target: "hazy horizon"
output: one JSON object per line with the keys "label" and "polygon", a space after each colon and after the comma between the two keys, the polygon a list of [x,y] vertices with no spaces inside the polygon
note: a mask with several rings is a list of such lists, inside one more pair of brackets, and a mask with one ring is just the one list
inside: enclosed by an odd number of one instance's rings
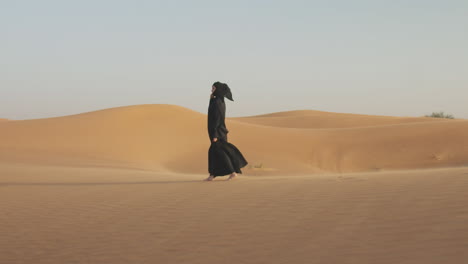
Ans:
{"label": "hazy horizon", "polygon": [[468,34],[468,1],[364,1],[232,1],[90,1],[70,2],[45,0],[0,3],[0,32],[3,40],[0,44],[0,84],[1,90],[0,117],[18,120],[62,116],[121,106],[145,104],[170,104],[179,105],[202,113],[206,112],[212,83],[216,81],[227,82],[232,89],[235,102],[227,101],[227,117],[246,116],[293,110],[313,110],[374,115],[405,116],[421,116],[441,110],[458,118],[468,118],[468,109],[465,100],[468,96]]}

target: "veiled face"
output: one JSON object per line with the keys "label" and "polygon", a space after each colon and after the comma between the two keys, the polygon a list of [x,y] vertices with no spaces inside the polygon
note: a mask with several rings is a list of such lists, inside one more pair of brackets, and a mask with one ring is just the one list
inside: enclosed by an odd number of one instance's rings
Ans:
{"label": "veiled face", "polygon": [[216,89],[216,88],[213,84],[211,93],[213,93]]}

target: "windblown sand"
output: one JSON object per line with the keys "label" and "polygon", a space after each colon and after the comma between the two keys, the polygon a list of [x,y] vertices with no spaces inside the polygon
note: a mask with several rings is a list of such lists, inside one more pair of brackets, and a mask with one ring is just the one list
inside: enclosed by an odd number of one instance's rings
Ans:
{"label": "windblown sand", "polygon": [[308,111],[279,112],[266,115],[228,119],[229,140],[241,150],[250,163],[241,176],[231,182],[220,176],[213,182],[202,182],[207,176],[207,151],[210,144],[206,130],[206,115],[173,105],[141,105],[115,108],[55,118],[0,122],[0,263],[365,263],[464,263],[468,261],[468,121],[424,118],[370,116]]}

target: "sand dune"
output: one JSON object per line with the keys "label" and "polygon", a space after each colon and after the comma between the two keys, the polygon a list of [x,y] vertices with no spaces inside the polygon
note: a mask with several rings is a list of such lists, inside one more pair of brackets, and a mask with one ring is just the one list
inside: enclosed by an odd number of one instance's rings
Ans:
{"label": "sand dune", "polygon": [[262,115],[234,118],[232,119],[253,124],[279,127],[300,128],[344,128],[361,127],[387,125],[422,122],[429,122],[438,121],[437,119],[424,117],[402,117],[380,116],[350,114],[326,112],[310,110],[298,110],[294,111],[279,112]]}
{"label": "sand dune", "polygon": [[[462,166],[468,164],[468,120],[445,120],[425,118],[398,118],[327,113],[312,111],[296,111],[273,114],[267,117],[230,118],[226,122],[230,131],[229,140],[240,148],[253,168],[246,168],[246,174],[269,175],[289,173],[298,174],[320,172],[346,172]],[[207,173],[207,150],[210,144],[206,130],[206,115],[176,105],[137,105],[107,109],[62,117],[4,122],[0,123],[0,156],[2,160],[43,164],[111,166],[188,173]],[[268,118],[285,121],[277,126],[265,125]],[[326,126],[325,119],[332,120]],[[313,129],[316,122],[319,129]],[[351,124],[352,119],[357,123]]]}
{"label": "sand dune", "polygon": [[[155,170],[173,158],[206,145],[206,141],[196,140],[189,130],[195,128],[202,129],[204,122],[203,115],[181,107],[170,105],[142,105],[138,106],[120,107],[61,117],[40,119],[14,121],[2,123],[0,128],[0,155],[5,159],[13,161],[22,161],[44,163],[76,164],[91,163],[132,167],[134,162],[143,167],[147,166]],[[186,145],[186,150],[176,149],[182,145]],[[194,131],[199,138],[203,131]]]}
{"label": "sand dune", "polygon": [[228,119],[229,140],[239,147],[253,167],[244,169],[244,174],[229,183],[221,177],[212,182],[200,181],[207,176],[207,151],[210,144],[206,130],[206,115],[175,105],[137,105],[100,110],[62,117],[0,122],[0,259],[0,263],[18,264],[23,263],[51,264],[74,263],[204,263],[305,263],[309,264],[364,263],[403,263],[414,264],[465,263],[468,259],[468,212],[466,208],[468,180],[468,121],[419,118],[382,117],[306,111],[281,112],[268,115]]}
{"label": "sand dune", "polygon": [[[340,114],[332,117],[334,128],[324,129],[325,125],[318,125],[321,129],[312,129],[315,119],[323,121],[326,117],[307,111],[304,119],[294,113],[279,113],[266,118],[280,118],[286,120],[281,126],[267,126],[250,123],[258,117],[236,118],[228,119],[229,139],[241,149],[252,166],[260,168],[247,168],[246,172],[271,175],[285,173],[346,172],[454,166],[468,165],[468,120],[440,120],[425,118],[366,117]],[[0,158],[14,162],[80,165],[111,166],[189,173],[206,173],[207,151],[210,143],[206,131],[206,115],[182,107],[171,105],[138,105],[107,109],[62,117],[4,122],[0,123]],[[348,119],[356,120],[357,127],[350,127]]]}
{"label": "sand dune", "polygon": [[8,121],[8,119],[0,118],[0,122],[3,121]]}

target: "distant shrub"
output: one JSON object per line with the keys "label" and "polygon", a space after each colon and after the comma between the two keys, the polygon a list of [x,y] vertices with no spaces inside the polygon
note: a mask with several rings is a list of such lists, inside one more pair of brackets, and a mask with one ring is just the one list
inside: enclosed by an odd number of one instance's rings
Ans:
{"label": "distant shrub", "polygon": [[450,114],[446,114],[442,111],[438,112],[434,112],[430,115],[426,115],[426,117],[439,118],[455,119],[454,118],[454,116]]}

